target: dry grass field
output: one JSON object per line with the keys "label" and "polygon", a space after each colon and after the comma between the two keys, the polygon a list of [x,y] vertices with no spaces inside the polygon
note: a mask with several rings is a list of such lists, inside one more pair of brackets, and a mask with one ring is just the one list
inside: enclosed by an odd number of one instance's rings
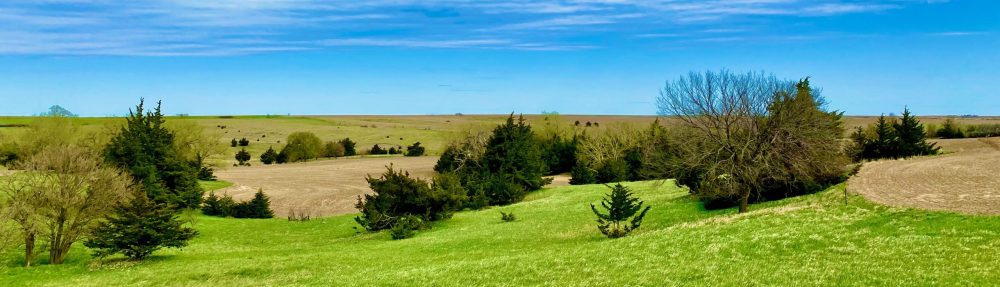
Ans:
{"label": "dry grass field", "polygon": [[851,179],[848,184],[850,191],[861,194],[870,200],[887,205],[925,209],[955,211],[972,214],[1000,214],[1000,138],[937,140],[945,154],[938,156],[920,157],[902,160],[884,160],[866,163],[859,174]]}
{"label": "dry grass field", "polygon": [[271,198],[272,208],[279,216],[287,215],[292,209],[297,213],[306,213],[314,216],[327,216],[358,212],[354,207],[357,196],[370,192],[365,176],[370,175],[376,177],[386,170],[385,166],[392,164],[397,169],[402,169],[419,178],[430,179],[437,157],[369,157],[364,158],[325,160],[278,165],[231,168],[218,171],[216,175],[219,179],[232,182],[232,186],[216,191],[217,194],[226,193],[238,200],[250,199],[259,187]]}

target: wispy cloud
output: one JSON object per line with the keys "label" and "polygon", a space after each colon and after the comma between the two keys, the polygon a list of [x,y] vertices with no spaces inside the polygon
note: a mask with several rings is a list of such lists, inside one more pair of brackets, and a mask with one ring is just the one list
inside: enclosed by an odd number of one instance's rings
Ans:
{"label": "wispy cloud", "polygon": [[[927,5],[921,1],[811,0],[731,0],[727,1],[671,0],[510,0],[484,1],[456,0],[169,0],[130,1],[124,0],[7,0],[0,3],[0,54],[165,56],[228,55],[326,49],[349,46],[427,49],[501,49],[543,51],[593,49],[608,44],[601,41],[588,42],[582,39],[615,35],[662,41],[674,39],[724,39],[738,37],[750,37],[748,33],[767,33],[761,30],[751,31],[738,25],[743,21],[757,22],[775,17],[832,17],[845,14],[878,13],[901,9],[908,5]],[[945,32],[938,36],[963,36],[973,32]]]}

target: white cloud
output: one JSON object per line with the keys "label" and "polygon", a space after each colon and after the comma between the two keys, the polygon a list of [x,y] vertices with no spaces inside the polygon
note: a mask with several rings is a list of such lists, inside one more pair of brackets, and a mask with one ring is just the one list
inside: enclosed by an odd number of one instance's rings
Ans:
{"label": "white cloud", "polygon": [[[769,17],[828,17],[846,14],[883,12],[901,8],[905,4],[922,4],[918,1],[897,1],[892,4],[877,1],[811,0],[501,0],[494,1],[454,0],[155,0],[143,1],[110,0],[9,0],[0,2],[0,54],[84,55],[220,55],[325,49],[340,46],[397,47],[442,49],[457,48],[536,50],[573,50],[597,48],[602,43],[581,43],[576,37],[603,34],[637,35],[631,37],[667,40],[689,34],[741,34],[744,28],[733,26],[743,19],[765,19]],[[445,11],[450,17],[437,17],[412,11]]]}

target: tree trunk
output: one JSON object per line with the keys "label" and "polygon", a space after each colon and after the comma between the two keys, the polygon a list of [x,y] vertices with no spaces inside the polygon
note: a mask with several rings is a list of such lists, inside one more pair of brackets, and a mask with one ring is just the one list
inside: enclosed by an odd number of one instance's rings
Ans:
{"label": "tree trunk", "polygon": [[30,267],[34,261],[34,257],[35,251],[34,253],[35,241],[35,234],[29,232],[25,234],[25,267]]}
{"label": "tree trunk", "polygon": [[739,207],[739,213],[743,213],[748,212],[748,203],[750,195],[750,191],[746,189],[741,196]]}

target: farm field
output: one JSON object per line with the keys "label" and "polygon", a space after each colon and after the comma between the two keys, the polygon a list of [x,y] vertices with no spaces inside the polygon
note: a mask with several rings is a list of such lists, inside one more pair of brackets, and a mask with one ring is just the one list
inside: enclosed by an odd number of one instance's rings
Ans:
{"label": "farm field", "polygon": [[[479,211],[463,211],[408,240],[392,241],[386,233],[356,234],[352,215],[337,216],[304,222],[198,217],[195,224],[201,234],[182,250],[164,250],[141,264],[113,258],[92,262],[85,249],[75,246],[64,266],[43,265],[32,268],[14,268],[20,262],[16,254],[4,254],[0,274],[5,286],[105,286],[120,285],[175,286],[319,285],[332,286],[500,286],[525,285],[576,286],[650,286],[791,285],[892,286],[949,285],[984,286],[1000,282],[1000,253],[995,252],[1000,244],[1000,219],[993,216],[974,216],[882,206],[851,194],[845,206],[842,185],[811,195],[754,205],[750,213],[738,215],[731,209],[709,211],[670,182],[628,183],[653,208],[640,229],[629,237],[609,241],[594,228],[588,204],[597,202],[608,189],[600,185],[549,188],[532,194],[522,203]],[[509,223],[501,222],[498,209],[515,213],[520,220]]]}
{"label": "farm field", "polygon": [[850,190],[863,195],[870,200],[884,204],[934,210],[948,210],[974,214],[1000,214],[1000,138],[980,138],[978,139],[960,139],[936,140],[937,144],[942,147],[943,155],[896,160],[883,160],[866,163],[858,175],[852,178],[849,183]]}
{"label": "farm field", "polygon": [[438,157],[380,157],[374,157],[311,161],[311,162],[276,165],[259,165],[248,167],[231,168],[219,171],[215,174],[221,180],[234,183],[233,186],[214,191],[218,194],[228,194],[239,200],[251,199],[258,188],[262,188],[271,198],[271,207],[279,217],[293,210],[297,213],[305,213],[315,216],[326,216],[358,212],[355,206],[358,196],[371,192],[365,178],[369,175],[376,177],[386,171],[386,166],[392,165],[396,169],[406,170],[413,176],[429,180],[434,174],[433,168]]}

